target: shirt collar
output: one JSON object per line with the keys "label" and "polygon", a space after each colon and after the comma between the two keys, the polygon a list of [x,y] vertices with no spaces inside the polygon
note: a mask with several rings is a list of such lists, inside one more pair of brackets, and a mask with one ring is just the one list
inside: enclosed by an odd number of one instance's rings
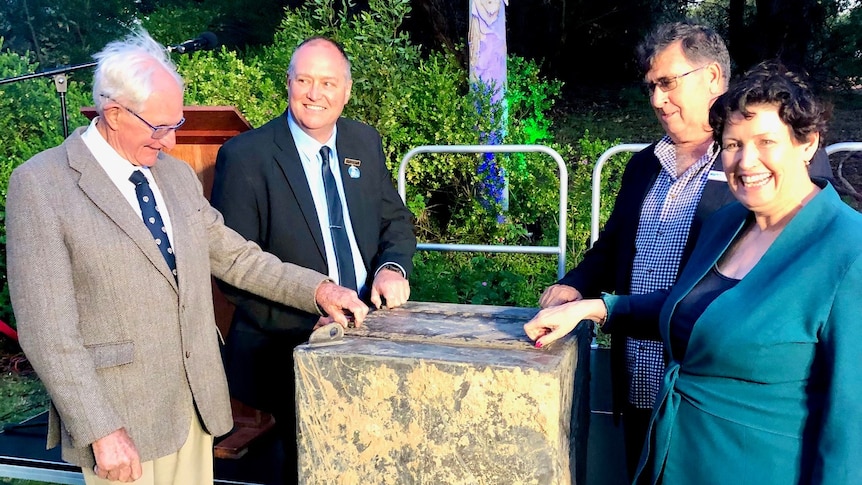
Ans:
{"label": "shirt collar", "polygon": [[97,128],[99,117],[93,119],[88,127],[81,136],[82,140],[91,152],[96,160],[112,178],[119,178],[127,180],[134,170],[141,170],[152,182],[152,178],[149,168],[136,166],[124,158],[110,145]]}
{"label": "shirt collar", "polygon": [[298,152],[309,160],[315,160],[318,153],[323,145],[329,146],[333,153],[335,153],[335,142],[337,131],[337,125],[333,128],[333,132],[325,144],[322,144],[303,131],[295,121],[289,109],[287,111],[287,118],[288,126],[293,137]]}
{"label": "shirt collar", "polygon": [[668,173],[674,180],[687,174],[698,172],[706,165],[712,166],[720,152],[720,145],[716,142],[711,143],[705,154],[682,174],[678,177],[676,174],[676,149],[675,144],[668,135],[664,135],[656,144],[654,149],[654,153],[658,159],[664,171]]}

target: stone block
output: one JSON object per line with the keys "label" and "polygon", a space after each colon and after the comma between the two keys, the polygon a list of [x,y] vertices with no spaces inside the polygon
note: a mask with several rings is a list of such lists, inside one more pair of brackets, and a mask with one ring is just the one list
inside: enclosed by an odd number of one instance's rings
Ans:
{"label": "stone block", "polygon": [[585,476],[590,328],[585,321],[570,336],[542,349],[535,349],[523,332],[523,325],[537,309],[410,302],[402,308],[371,313],[362,329],[347,329],[341,344],[321,346],[303,345],[294,349],[300,484],[526,484],[545,485],[582,483]]}

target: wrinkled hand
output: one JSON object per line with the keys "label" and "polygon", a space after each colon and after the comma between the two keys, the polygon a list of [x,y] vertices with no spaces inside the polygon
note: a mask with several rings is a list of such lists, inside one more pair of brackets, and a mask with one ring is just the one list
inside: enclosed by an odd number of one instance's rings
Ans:
{"label": "wrinkled hand", "polygon": [[566,303],[583,299],[583,297],[579,291],[571,286],[559,284],[554,284],[547,288],[540,297],[539,301],[539,305],[541,308],[545,308],[557,306]]}
{"label": "wrinkled hand", "polygon": [[387,308],[395,308],[403,304],[408,300],[410,293],[409,281],[398,272],[384,269],[377,273],[373,281],[370,298],[371,302],[378,309],[382,307],[382,302],[381,297],[385,300]]}
{"label": "wrinkled hand", "polygon": [[352,313],[352,319],[356,327],[360,327],[369,310],[369,309],[358,297],[356,292],[347,288],[342,287],[330,281],[321,284],[317,289],[315,293],[315,300],[323,312],[335,322],[339,323],[342,327],[347,328],[349,319],[347,315]]}
{"label": "wrinkled hand", "polygon": [[329,324],[330,323],[334,322],[333,318],[330,316],[320,316],[317,321],[312,330],[312,331],[317,330],[317,329]]}
{"label": "wrinkled hand", "polygon": [[581,320],[588,319],[601,322],[607,317],[607,310],[604,303],[601,299],[591,299],[589,300],[580,300],[541,310],[536,316],[524,325],[524,329],[528,337],[536,342],[536,347],[542,347],[555,341],[570,333]]}
{"label": "wrinkled hand", "polygon": [[96,461],[94,473],[101,478],[113,481],[130,482],[140,479],[143,472],[138,452],[132,440],[123,427],[93,442],[92,446]]}

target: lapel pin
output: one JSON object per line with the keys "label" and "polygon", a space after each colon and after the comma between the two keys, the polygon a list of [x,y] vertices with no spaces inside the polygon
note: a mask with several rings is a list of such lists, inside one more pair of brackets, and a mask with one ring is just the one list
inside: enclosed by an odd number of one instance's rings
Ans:
{"label": "lapel pin", "polygon": [[348,175],[353,179],[358,179],[360,176],[360,170],[357,166],[351,165],[348,169]]}

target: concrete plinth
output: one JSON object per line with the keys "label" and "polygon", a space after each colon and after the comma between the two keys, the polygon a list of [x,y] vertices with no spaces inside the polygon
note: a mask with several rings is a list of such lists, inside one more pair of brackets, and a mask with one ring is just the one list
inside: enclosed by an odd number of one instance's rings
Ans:
{"label": "concrete plinth", "polygon": [[543,485],[584,483],[588,415],[589,327],[582,324],[572,335],[541,350],[532,347],[521,326],[535,314],[536,309],[409,302],[404,308],[370,314],[363,329],[347,329],[343,343],[329,346],[299,346],[295,351],[299,465],[300,484],[532,484]]}

